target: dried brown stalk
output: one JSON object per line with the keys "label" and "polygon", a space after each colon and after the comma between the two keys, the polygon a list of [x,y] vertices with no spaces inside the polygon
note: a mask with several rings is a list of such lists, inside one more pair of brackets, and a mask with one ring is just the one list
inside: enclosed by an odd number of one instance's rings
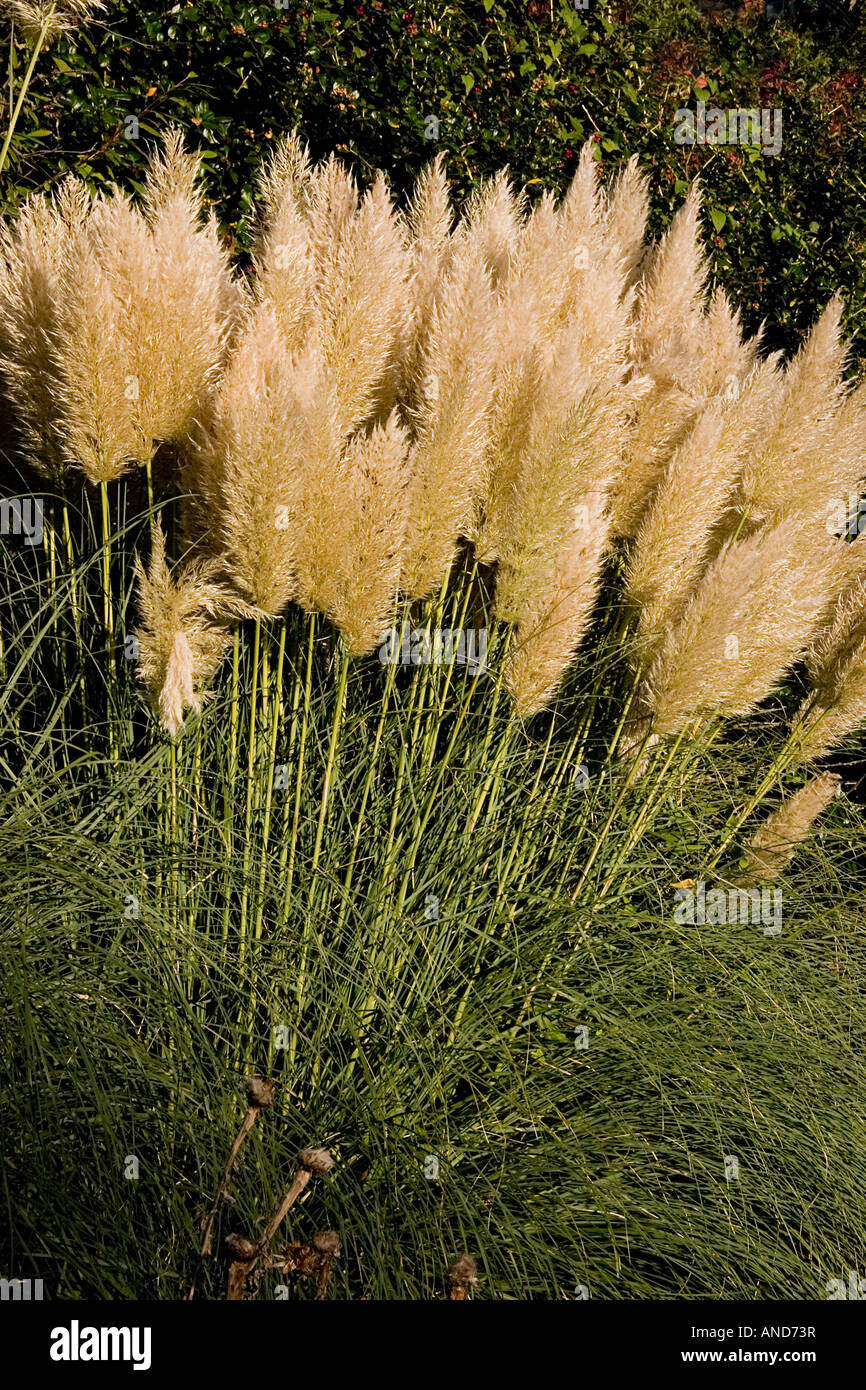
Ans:
{"label": "dried brown stalk", "polygon": [[299,1165],[288,1190],[266,1228],[263,1239],[264,1246],[268,1244],[287,1213],[306,1187],[314,1174],[324,1174],[334,1167],[334,1160],[326,1149],[306,1148],[300,1151],[298,1158]]}
{"label": "dried brown stalk", "polygon": [[245,1088],[248,1101],[248,1108],[229,1154],[218,1190],[204,1227],[201,1255],[209,1255],[212,1251],[212,1229],[220,1202],[225,1195],[231,1175],[241,1148],[247,1136],[251,1130],[260,1111],[266,1109],[272,1104],[274,1096],[274,1082],[268,1078],[250,1077],[245,1080]]}
{"label": "dried brown stalk", "polygon": [[[334,1168],[334,1160],[326,1149],[304,1148],[298,1155],[298,1167],[288,1190],[267,1225],[261,1241],[256,1244],[244,1236],[232,1235],[227,1238],[226,1246],[233,1259],[229,1272],[226,1301],[238,1301],[243,1299],[247,1281],[261,1260],[267,1269],[273,1267],[285,1268],[290,1272],[310,1273],[306,1267],[290,1267],[285,1263],[293,1257],[292,1253],[311,1248],[298,1245],[292,1247],[281,1257],[271,1257],[268,1247],[273,1236],[287,1213],[297,1200],[315,1174],[323,1174]],[[315,1271],[317,1277],[325,1277],[318,1297],[323,1293],[330,1275],[330,1262],[339,1252],[339,1240],[334,1233],[320,1233],[316,1235],[325,1241],[325,1249],[317,1247]],[[322,1263],[327,1256],[327,1275]]]}

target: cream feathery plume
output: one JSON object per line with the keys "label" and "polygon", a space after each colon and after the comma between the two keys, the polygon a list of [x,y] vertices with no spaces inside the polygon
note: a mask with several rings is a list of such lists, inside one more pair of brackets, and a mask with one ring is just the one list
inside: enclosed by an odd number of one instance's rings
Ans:
{"label": "cream feathery plume", "polygon": [[[545,193],[536,205],[523,228],[505,283],[498,288],[499,301],[493,330],[497,359],[496,371],[489,423],[489,446],[483,462],[482,504],[472,535],[479,558],[488,563],[496,559],[503,520],[524,455],[533,409],[537,402],[544,365],[539,345],[543,317],[554,315],[563,290],[549,271],[551,254],[556,246],[556,208],[552,195]],[[457,241],[467,238],[464,225],[454,234]]]}
{"label": "cream feathery plume", "polygon": [[847,565],[846,581],[840,595],[822,614],[820,623],[806,653],[805,660],[812,684],[822,702],[831,702],[835,696],[839,672],[866,636],[866,542],[858,538],[854,543],[836,542]]}
{"label": "cream feathery plume", "polygon": [[265,226],[275,220],[286,201],[290,201],[301,211],[308,211],[312,187],[313,171],[308,148],[302,141],[296,130],[279,139],[260,169],[257,186]]}
{"label": "cream feathery plume", "polygon": [[839,547],[828,546],[826,534],[818,525],[806,525],[797,516],[786,516],[777,524],[744,540],[727,542],[707,570],[687,606],[681,622],[669,632],[647,674],[646,699],[654,714],[654,733],[660,737],[681,732],[694,716],[714,710],[726,715],[746,714],[775,688],[787,670],[806,647],[828,598],[840,585]]}
{"label": "cream feathery plume", "polygon": [[495,601],[496,615],[507,622],[520,622],[547,584],[568,534],[575,506],[582,493],[605,491],[620,444],[621,420],[612,403],[587,390],[562,419],[542,415],[530,431],[529,445],[523,467],[514,482],[499,538]]}
{"label": "cream feathery plume", "polygon": [[297,531],[299,524],[304,472],[311,450],[309,406],[321,376],[321,364],[313,353],[294,360],[287,354],[273,308],[265,302],[254,311],[219,386],[206,433],[198,438],[199,457],[192,465],[213,504],[211,546],[219,549],[225,569],[238,591],[261,611],[277,616],[295,595]]}
{"label": "cream feathery plume", "polygon": [[755,367],[736,394],[711,398],[682,444],[676,449],[638,527],[625,576],[626,597],[639,608],[638,638],[656,640],[679,617],[713,553],[716,526],[731,498],[742,463],[763,424],[777,382],[773,364],[762,363]]}
{"label": "cream feathery plume", "polygon": [[611,501],[614,534],[626,538],[635,538],[642,517],[676,450],[684,442],[698,415],[698,407],[692,395],[666,382],[654,382],[650,377],[632,377],[629,386],[637,380],[642,386],[624,436],[622,462],[615,479]]}
{"label": "cream feathery plume", "polygon": [[[859,529],[862,516],[859,508],[866,472],[866,379],[846,395],[838,415],[822,429],[826,439],[825,452],[814,459],[810,469],[811,488],[816,501],[819,486],[824,498],[822,513],[825,517],[828,533],[844,535],[855,521]],[[853,573],[859,573],[859,565],[855,559]]]}
{"label": "cream feathery plume", "polygon": [[399,580],[407,515],[406,436],[394,412],[385,424],[352,439],[343,455],[328,468],[308,466],[303,524],[299,540],[299,601],[307,611],[317,610],[326,614],[342,633],[350,655],[361,656],[376,647],[391,611]]}
{"label": "cream feathery plume", "polygon": [[307,151],[294,134],[278,143],[269,162],[263,166],[259,180],[259,193],[262,209],[262,222],[253,256],[255,293],[258,300],[271,305],[287,349],[292,355],[303,347],[310,327],[311,289],[314,279],[314,256],[310,241],[309,202],[312,173]]}
{"label": "cream feathery plume", "polygon": [[559,207],[559,219],[568,240],[572,243],[575,231],[579,236],[598,223],[603,210],[602,197],[599,181],[600,168],[592,141],[586,141],[581,149],[576,171]]}
{"label": "cream feathery plume", "polygon": [[193,563],[173,577],[166,562],[164,535],[158,522],[153,524],[151,556],[147,570],[137,556],[135,563],[141,624],[136,630],[139,649],[138,676],[147,689],[148,698],[166,732],[174,738],[180,730],[187,710],[200,711],[203,697],[199,687],[217,671],[231,640],[231,622],[241,617],[259,616],[215,579],[216,565]]}
{"label": "cream feathery plume", "polygon": [[842,779],[836,774],[825,771],[814,776],[800,789],[785,799],[777,809],[770,814],[753,835],[746,848],[747,864],[741,887],[759,880],[774,880],[783,872],[811,831],[815,822],[839,792]]}
{"label": "cream feathery plume", "polygon": [[488,438],[488,413],[494,384],[493,301],[489,277],[480,248],[470,240],[459,248],[435,304],[421,371],[421,397],[412,421],[415,437],[410,456],[410,484],[402,588],[412,598],[422,598],[439,587],[452,562],[458,537],[470,534],[481,486],[483,457]]}
{"label": "cream feathery plume", "polygon": [[[565,292],[559,269],[562,253],[556,203],[551,193],[545,192],[532,210],[509,250],[508,274],[498,288],[499,305],[496,316],[495,333],[498,362],[490,419],[490,444],[484,464],[484,506],[473,537],[480,558],[488,562],[496,558],[503,519],[522,463],[532,413],[538,397],[546,360],[539,344],[557,314]],[[462,224],[455,235],[457,239],[471,235]]]}
{"label": "cream feathery plume", "polygon": [[537,343],[552,353],[563,331],[573,335],[579,319],[584,326],[587,358],[592,354],[597,385],[613,364],[619,379],[619,358],[632,298],[627,287],[624,252],[599,189],[597,163],[592,157],[591,143],[582,149],[576,175],[559,207],[548,191],[539,199],[514,240],[507,275],[502,279],[499,330],[503,368],[508,369],[527,357]]}
{"label": "cream feathery plume", "polygon": [[560,331],[550,337],[553,353],[559,354],[562,337],[579,340],[582,358],[590,369],[596,390],[617,391],[625,408],[632,394],[624,389],[630,334],[629,321],[634,293],[628,288],[619,247],[613,240],[604,222],[600,220],[596,235],[583,231],[584,241],[577,246],[582,259],[562,268],[567,288],[559,307],[558,320]]}
{"label": "cream feathery plume", "polygon": [[302,348],[309,330],[311,304],[310,291],[312,262],[308,226],[298,209],[287,201],[269,226],[254,258],[255,290],[258,300],[271,306],[279,326],[282,337],[288,351],[293,354]]}
{"label": "cream feathery plume", "polygon": [[[538,200],[523,224],[519,226],[514,244],[510,251],[507,275],[494,286],[498,303],[495,328],[500,377],[506,382],[524,373],[531,359],[536,355],[540,340],[550,333],[565,291],[559,269],[562,253],[557,217],[557,207],[553,194],[546,190]],[[454,243],[473,239],[471,227],[462,221],[454,232]],[[502,429],[507,430],[506,418],[502,416]],[[502,415],[502,409],[497,406],[497,413]]]}
{"label": "cream feathery plume", "polygon": [[543,196],[528,220],[502,294],[497,335],[501,356],[490,427],[486,495],[476,540],[479,558],[487,562],[501,556],[500,598],[506,609],[520,611],[523,601],[511,586],[517,582],[516,570],[529,563],[525,578],[528,594],[534,592],[564,543],[570,514],[582,490],[606,487],[621,450],[627,409],[642,386],[626,385],[631,304],[621,246],[613,233],[598,186],[597,167],[588,145],[582,152],[576,176],[560,208]]}
{"label": "cream feathery plume", "polygon": [[379,396],[402,340],[407,309],[407,286],[409,263],[404,231],[397,217],[383,177],[379,175],[360,203],[357,213],[344,229],[316,296],[314,327],[325,364],[334,378],[337,431],[345,437],[372,417],[382,402]]}
{"label": "cream feathery plume", "polygon": [[[547,327],[546,336],[554,341],[562,330],[571,333],[579,322],[583,325],[584,352],[587,362],[591,362],[596,386],[619,386],[623,376],[623,364],[631,333],[629,322],[635,297],[628,284],[628,259],[609,211],[608,199],[603,195],[598,182],[598,166],[591,153],[593,147],[588,144],[582,150],[577,173],[555,216],[560,254],[554,261],[557,279],[562,288],[558,306]],[[642,237],[642,225],[634,231]]]}
{"label": "cream feathery plume", "polygon": [[644,254],[636,290],[636,303],[631,330],[630,358],[637,399],[611,503],[615,534],[633,537],[646,506],[663,475],[665,467],[695,421],[701,404],[693,394],[695,363],[694,340],[706,323],[703,306],[709,269],[699,240],[700,190],[696,180],[664,237]]}
{"label": "cream feathery plume", "polygon": [[622,172],[607,195],[605,213],[610,233],[619,251],[622,269],[627,285],[631,285],[639,275],[644,253],[646,227],[649,208],[649,179],[639,171],[638,155],[630,158]]}
{"label": "cream feathery plume", "polygon": [[345,236],[357,213],[359,197],[357,187],[351,173],[332,155],[311,171],[305,199],[310,231],[310,244],[315,274],[315,285],[319,286],[334,274],[336,259]]}
{"label": "cream feathery plume", "polygon": [[615,389],[594,389],[591,365],[586,364],[584,326],[578,323],[574,336],[562,335],[555,360],[542,365],[539,353],[501,381],[497,412],[491,428],[491,453],[496,465],[491,469],[483,519],[477,538],[478,558],[486,563],[498,558],[496,605],[498,617],[515,622],[546,580],[566,539],[573,510],[582,492],[607,490],[622,448],[624,416],[622,397]]}
{"label": "cream feathery plume", "polygon": [[712,295],[706,312],[700,321],[693,321],[689,368],[679,374],[678,384],[692,391],[699,397],[721,396],[725,399],[736,398],[743,382],[755,365],[761,345],[763,329],[750,338],[744,338],[740,313],[731,304],[723,290],[717,288]]}
{"label": "cream feathery plume", "polygon": [[127,456],[141,464],[148,463],[162,438],[156,419],[155,398],[160,389],[164,365],[160,360],[162,324],[158,321],[163,299],[158,284],[160,273],[159,257],[152,232],[143,214],[115,187],[111,197],[96,202],[88,224],[88,242],[120,312],[122,329],[128,343],[126,363],[118,362],[119,375],[113,379],[113,390],[126,401],[137,431],[137,443]]}
{"label": "cream feathery plume", "polygon": [[[744,341],[739,318],[722,291],[715,292],[705,316],[689,319],[682,331],[678,357],[670,353],[661,361],[665,375],[656,380],[651,366],[648,375],[630,383],[644,386],[628,434],[623,464],[613,502],[614,530],[620,535],[633,538],[677,450],[684,446],[708,402],[736,400],[755,369],[760,335]],[[766,359],[766,377],[762,379],[768,405],[778,391],[774,373],[778,354]]]}
{"label": "cream feathery plume", "polygon": [[[738,509],[751,521],[771,520],[780,515],[795,495],[799,509],[804,513],[819,515],[836,493],[853,481],[834,447],[837,421],[846,389],[842,376],[847,349],[841,335],[842,302],[837,295],[829,304],[801,349],[787,368],[777,402],[763,440],[742,471]],[[850,455],[842,450],[845,461],[850,462]]]}
{"label": "cream feathery plume", "polygon": [[[592,159],[590,144],[582,149],[577,172],[560,206],[550,192],[545,191],[522,223],[516,222],[510,238],[507,265],[497,281],[500,291],[499,333],[502,368],[508,372],[543,344],[552,344],[576,313],[578,298],[585,298],[585,290],[592,273],[598,274],[603,245],[597,163]],[[514,209],[515,219],[525,206],[525,193]]]}
{"label": "cream feathery plume", "polygon": [[806,664],[813,691],[804,701],[796,719],[803,755],[808,759],[818,758],[837,746],[866,719],[866,576],[863,553],[864,543],[859,539],[851,544],[840,543],[848,566],[849,581],[837,603],[825,616],[806,654]]}
{"label": "cream feathery plume", "polygon": [[724,447],[725,413],[721,402],[711,402],[673,455],[639,525],[625,575],[625,596],[639,609],[639,628],[645,636],[663,624],[666,614],[680,606],[699,572],[712,526],[721,511],[733,482],[731,456]]}
{"label": "cream feathery plume", "polygon": [[228,340],[244,302],[234,283],[213,215],[203,224],[203,198],[198,188],[199,158],[184,150],[181,132],[173,127],[166,136],[162,152],[152,155],[145,186],[145,215],[153,236],[154,264],[147,291],[149,313],[138,329],[139,403],[142,426],[151,441],[183,438],[192,427],[200,397],[217,378],[223,362]]}
{"label": "cream feathery plume", "polygon": [[59,34],[72,31],[79,25],[87,22],[97,13],[104,11],[106,7],[102,0],[0,0],[0,9],[24,34],[29,45],[40,43],[45,47]]}
{"label": "cream feathery plume", "polygon": [[688,351],[687,341],[701,324],[708,272],[708,265],[699,239],[700,189],[696,180],[690,188],[686,201],[676,214],[668,231],[648,256],[647,265],[638,287],[638,309],[635,327],[634,353],[639,370],[650,371],[656,380],[673,380],[682,354]]}
{"label": "cream feathery plume", "polygon": [[[63,425],[66,431],[65,451],[69,463],[80,467],[91,483],[111,482],[121,475],[129,462],[141,455],[141,439],[136,420],[137,383],[134,377],[134,349],[128,333],[130,318],[103,271],[90,236],[82,236],[66,260],[59,341],[59,354],[62,377],[61,396]],[[149,452],[138,461],[145,462]]]}
{"label": "cream feathery plume", "polygon": [[479,562],[493,564],[499,557],[502,533],[511,506],[515,488],[528,451],[533,412],[542,388],[540,355],[534,350],[517,362],[499,364],[488,425],[489,444],[483,464],[482,506],[472,537]]}
{"label": "cream feathery plume", "polygon": [[409,279],[408,288],[410,311],[406,321],[403,343],[399,346],[400,362],[399,394],[405,405],[404,413],[411,415],[418,407],[435,308],[451,256],[452,244],[451,229],[453,217],[443,159],[441,155],[424,169],[415,184],[406,219],[409,236]]}
{"label": "cream feathery plume", "polygon": [[866,721],[866,639],[864,639],[840,666],[835,674],[833,698],[826,702],[806,700],[798,716],[800,747],[804,758],[811,760],[817,759],[841,744]]}
{"label": "cream feathery plume", "polygon": [[40,194],[26,199],[12,228],[0,223],[0,374],[12,411],[13,425],[23,457],[37,472],[56,480],[67,470],[66,435],[61,418],[62,373],[60,364],[62,283],[64,268],[89,213],[90,200],[85,184],[68,178],[63,184],[54,204]]}
{"label": "cream feathery plume", "polygon": [[703,306],[708,270],[699,240],[700,191],[696,182],[662,240],[642,252],[639,275],[633,269],[628,282],[636,282],[636,299],[631,330],[630,356],[633,382],[640,387],[611,501],[614,533],[628,537],[634,536],[641,517],[673,454],[694,423],[699,410],[687,383],[680,379],[695,360],[691,345],[696,329],[703,321]]}
{"label": "cream feathery plume", "polygon": [[571,529],[548,582],[526,606],[516,627],[505,663],[504,680],[518,715],[525,719],[540,711],[553,697],[589,624],[598,593],[604,553],[609,533],[605,494],[586,494],[578,505]]}
{"label": "cream feathery plume", "polygon": [[470,196],[464,211],[462,225],[466,237],[479,247],[494,287],[504,281],[509,272],[517,250],[521,222],[525,205],[525,194],[514,192],[507,168],[503,169],[483,184],[480,190]]}

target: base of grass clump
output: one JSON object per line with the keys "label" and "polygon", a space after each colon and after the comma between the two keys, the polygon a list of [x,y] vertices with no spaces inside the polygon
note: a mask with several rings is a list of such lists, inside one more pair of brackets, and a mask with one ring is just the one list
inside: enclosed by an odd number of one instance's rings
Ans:
{"label": "base of grass clump", "polygon": [[[303,678],[295,709],[290,683],[272,752],[273,663],[254,729],[253,798],[246,839],[243,776],[227,830],[231,768],[216,756],[232,713],[232,669],[179,744],[155,735],[139,759],[50,766],[35,731],[23,739],[30,794],[11,789],[2,808],[2,1117],[8,1233],[3,1266],[42,1279],[51,1298],[168,1299],[225,1297],[227,1234],[258,1240],[290,1184],[300,1148],[324,1146],[336,1162],[281,1224],[279,1240],[296,1250],[325,1230],[341,1242],[326,1285],[261,1268],[254,1296],[421,1300],[448,1297],[445,1271],[463,1250],[478,1262],[473,1298],[820,1299],[828,1282],[866,1260],[866,1126],[852,1110],[862,1049],[866,952],[850,838],[862,828],[859,810],[840,799],[782,881],[782,932],[766,935],[761,923],[678,924],[675,889],[711,861],[731,810],[731,786],[751,787],[755,752],[741,735],[660,776],[661,754],[634,783],[588,874],[583,874],[624,779],[590,737],[576,764],[573,732],[587,675],[575,677],[553,713],[522,730],[495,703],[495,675],[435,667],[393,673],[375,661],[350,666],[340,698],[339,655],[301,620],[287,638],[284,669]],[[213,1255],[201,1260],[202,1229],[244,1113],[241,1078],[256,1072],[276,1080],[266,1123],[253,1126],[214,1218]],[[250,707],[239,710],[237,764],[246,768]],[[735,852],[707,882],[731,887],[740,869]],[[441,725],[413,719],[444,694],[451,690]],[[656,808],[638,839],[630,832],[650,803]],[[318,835],[327,770],[330,786],[322,834]],[[240,641],[241,675],[252,650]]]}

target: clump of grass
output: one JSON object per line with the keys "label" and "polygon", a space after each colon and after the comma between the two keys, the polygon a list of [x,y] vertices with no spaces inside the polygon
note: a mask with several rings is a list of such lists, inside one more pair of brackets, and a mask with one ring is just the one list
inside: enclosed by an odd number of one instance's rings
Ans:
{"label": "clump of grass", "polygon": [[[280,1271],[316,1274],[298,1289],[341,1297],[430,1298],[458,1249],[474,1251],[475,1272],[459,1262],[454,1297],[660,1297],[810,1297],[863,1256],[862,1133],[849,1111],[863,1026],[859,888],[849,846],[862,814],[817,761],[848,738],[860,720],[861,548],[828,531],[821,508],[862,473],[862,394],[847,387],[835,306],[790,365],[761,361],[723,298],[707,298],[694,193],[664,240],[640,260],[646,190],[635,167],[605,191],[587,154],[564,201],[527,204],[500,175],[452,229],[442,169],[433,167],[404,220],[380,181],[363,197],[334,160],[314,169],[296,140],[282,145],[265,177],[255,286],[240,292],[195,198],[195,169],[176,140],[153,168],[144,231],[207,261],[195,339],[198,367],[139,338],[141,380],[163,380],[171,411],[123,416],[135,448],[82,423],[93,396],[74,394],[77,428],[95,442],[92,458],[66,457],[62,413],[84,357],[55,323],[38,228],[87,240],[104,214],[34,205],[6,235],[0,289],[0,371],[19,425],[6,491],[45,495],[42,545],[5,538],[0,557],[0,880],[4,935],[0,989],[9,1083],[3,1090],[10,1270],[26,1266],[60,1295],[221,1297],[220,1273],[199,1255],[223,1229],[223,1193],[231,1179],[234,1235],[298,1199],[283,1175],[314,1133],[337,1162],[333,1179],[306,1194],[311,1224],[341,1243],[290,1247]],[[733,889],[791,817],[780,875],[785,927],[770,937],[756,923],[680,925],[675,885],[703,879]],[[380,661],[376,650],[387,622],[422,656],[437,631],[486,633],[485,661]],[[268,1139],[233,1106],[239,1076],[278,1081]],[[250,1273],[271,1277],[257,1245],[234,1249],[233,1298]],[[772,482],[790,452],[808,487],[781,503]],[[184,307],[169,276],[164,327],[177,347]],[[40,313],[44,373],[27,372]]]}

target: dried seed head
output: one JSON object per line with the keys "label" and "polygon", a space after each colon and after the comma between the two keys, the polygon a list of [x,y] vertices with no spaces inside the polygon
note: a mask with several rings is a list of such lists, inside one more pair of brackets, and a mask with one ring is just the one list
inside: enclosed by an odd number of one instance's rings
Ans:
{"label": "dried seed head", "polygon": [[298,1158],[299,1166],[312,1173],[321,1175],[331,1170],[335,1165],[334,1160],[326,1149],[306,1148],[300,1151]]}
{"label": "dried seed head", "polygon": [[464,1288],[478,1285],[477,1266],[475,1260],[464,1252],[447,1268],[446,1275],[451,1285]]}
{"label": "dried seed head", "polygon": [[247,1077],[244,1083],[247,1099],[251,1108],[260,1109],[268,1108],[273,1102],[275,1090],[275,1083],[271,1078]]}
{"label": "dried seed head", "polygon": [[239,1233],[231,1233],[226,1236],[224,1244],[227,1251],[235,1262],[250,1262],[258,1253],[258,1247],[254,1241]]}
{"label": "dried seed head", "polygon": [[314,1233],[311,1243],[314,1248],[322,1254],[333,1259],[341,1254],[341,1241],[336,1232],[328,1230],[321,1230]]}

